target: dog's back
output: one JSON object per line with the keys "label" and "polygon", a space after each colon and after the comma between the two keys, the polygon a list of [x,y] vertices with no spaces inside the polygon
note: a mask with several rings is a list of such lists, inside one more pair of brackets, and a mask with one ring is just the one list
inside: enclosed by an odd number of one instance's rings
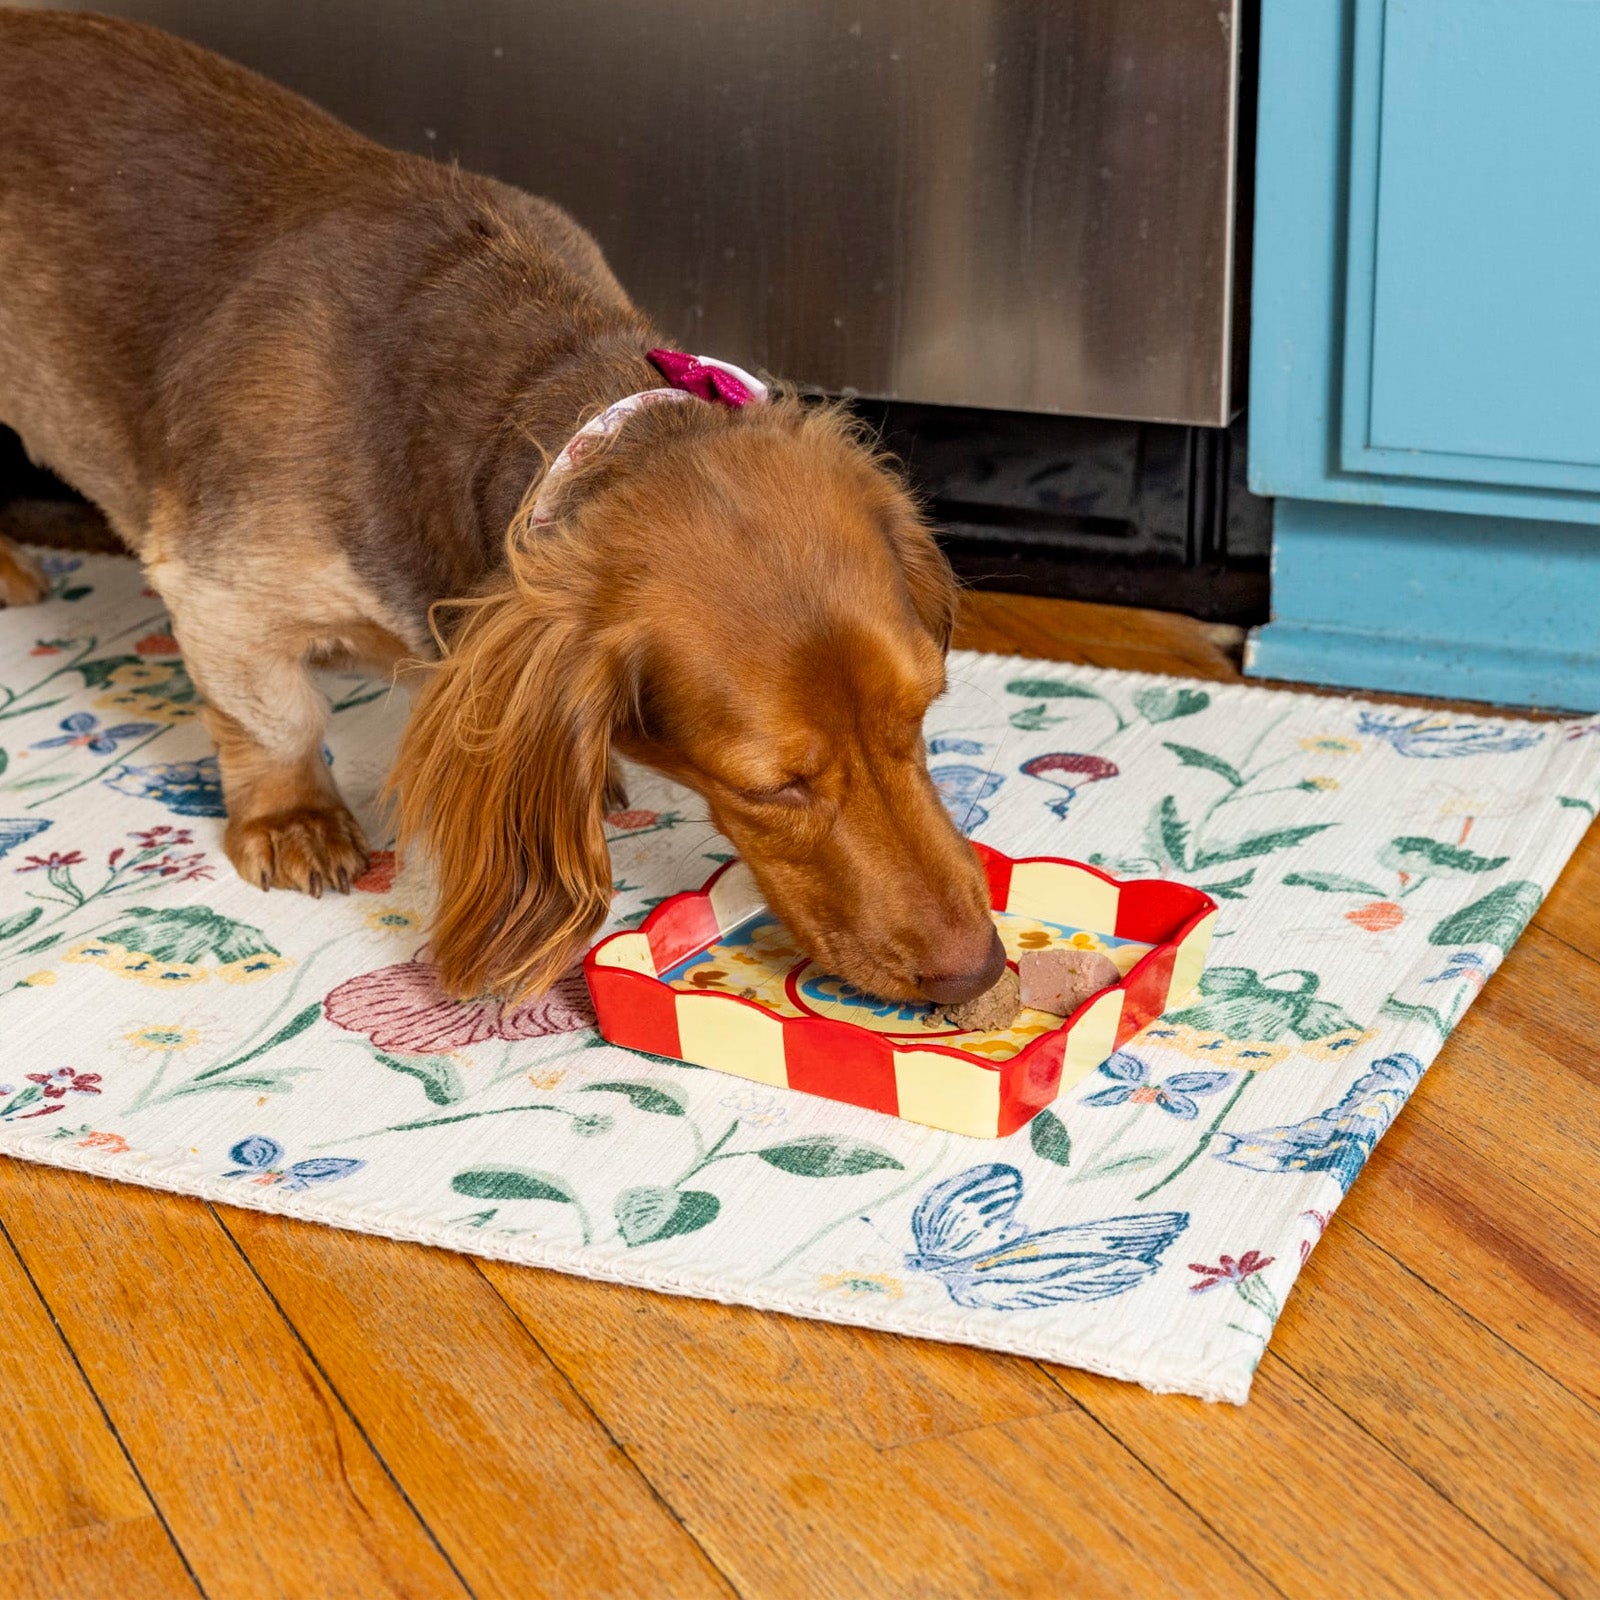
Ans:
{"label": "dog's back", "polygon": [[[628,319],[633,312],[592,241],[557,208],[502,184],[379,147],[288,91],[212,54],[146,26],[98,16],[0,9],[0,421],[18,430],[30,452],[96,501],[128,544],[145,547],[155,493],[166,483],[197,499],[241,470],[229,442],[271,440],[293,457],[299,433],[316,433],[307,458],[351,478],[380,473],[385,426],[426,398],[444,414],[470,407],[474,387],[504,407],[504,350],[515,344],[517,285],[548,309],[566,302]],[[417,353],[426,352],[435,370],[416,372]]]}

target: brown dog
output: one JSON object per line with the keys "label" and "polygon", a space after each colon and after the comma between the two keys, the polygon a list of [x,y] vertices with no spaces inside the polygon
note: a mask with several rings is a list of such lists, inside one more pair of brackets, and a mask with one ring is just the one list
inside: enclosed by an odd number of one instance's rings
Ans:
{"label": "brown dog", "polygon": [[[902,488],[834,413],[785,398],[739,410],[698,402],[644,409],[563,483],[554,524],[530,526],[529,489],[585,416],[661,381],[644,354],[662,340],[627,300],[592,240],[560,209],[507,186],[384,149],[245,70],[146,27],[85,15],[0,10],[0,414],[29,450],[99,505],[166,602],[218,748],[228,815],[225,848],[240,874],[264,887],[347,888],[367,847],[319,755],[327,711],[310,669],[335,658],[393,666],[435,652],[429,609],[444,600],[442,652],[416,702],[394,773],[403,836],[433,856],[440,885],[432,948],[452,992],[536,990],[567,968],[607,914],[612,883],[602,821],[617,751],[697,789],[778,912],[817,958],[856,983],[890,997],[960,1001],[988,987],[1003,961],[975,857],[944,813],[926,772],[921,721],[941,687],[954,598],[950,572]],[[39,592],[22,554],[0,540],[0,598],[20,604]]]}

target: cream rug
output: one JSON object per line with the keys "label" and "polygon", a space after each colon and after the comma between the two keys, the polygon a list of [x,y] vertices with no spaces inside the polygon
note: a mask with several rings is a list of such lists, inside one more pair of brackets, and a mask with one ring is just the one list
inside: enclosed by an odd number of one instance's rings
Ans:
{"label": "cream rug", "polygon": [[[1528,724],[961,654],[929,730],[933,771],[968,831],[1014,855],[1070,854],[1120,873],[1174,876],[1204,887],[1224,908],[1202,988],[1011,1139],[978,1141],[601,1045],[579,981],[522,1007],[444,1002],[418,959],[426,891],[381,855],[347,900],[264,894],[236,879],[222,853],[217,771],[162,610],[129,562],[49,556],[55,595],[45,607],[0,613],[0,1153],[586,1276],[1067,1362],[1164,1389],[1241,1402],[1300,1266],[1372,1148],[1559,872],[1600,803],[1600,721]],[[693,796],[637,773],[631,810],[611,816],[618,927],[707,876],[726,855]],[[381,684],[331,678],[333,770],[366,821],[405,709]]]}

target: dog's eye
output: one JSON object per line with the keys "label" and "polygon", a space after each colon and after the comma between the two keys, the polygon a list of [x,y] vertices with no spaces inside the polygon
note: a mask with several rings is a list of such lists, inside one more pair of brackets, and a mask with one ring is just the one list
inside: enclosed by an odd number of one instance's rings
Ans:
{"label": "dog's eye", "polygon": [[811,797],[810,785],[804,779],[796,778],[782,785],[769,788],[739,790],[740,798],[750,804],[761,805],[794,806],[807,803]]}

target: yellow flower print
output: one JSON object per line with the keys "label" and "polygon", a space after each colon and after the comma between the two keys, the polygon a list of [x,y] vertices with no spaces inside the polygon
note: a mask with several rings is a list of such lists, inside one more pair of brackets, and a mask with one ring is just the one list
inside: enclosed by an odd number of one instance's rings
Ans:
{"label": "yellow flower print", "polygon": [[1303,1053],[1316,1059],[1328,1061],[1346,1058],[1372,1038],[1370,1031],[1346,1029],[1303,1044],[1301,1048]]}
{"label": "yellow flower print", "polygon": [[208,970],[197,965],[180,962],[164,962],[144,952],[131,951],[116,943],[90,940],[82,942],[65,951],[63,961],[98,965],[118,977],[159,987],[172,988],[205,981],[209,975]]}
{"label": "yellow flower print", "polygon": [[158,1025],[137,1028],[124,1036],[124,1042],[134,1050],[155,1053],[182,1052],[193,1048],[201,1042],[200,1029],[178,1025]]}
{"label": "yellow flower print", "polygon": [[45,969],[29,975],[20,980],[19,986],[30,987],[47,987],[57,982],[58,974],[51,970]]}
{"label": "yellow flower print", "polygon": [[365,920],[367,926],[376,931],[410,931],[421,926],[422,919],[420,914],[412,910],[395,907],[381,907],[367,914]]}
{"label": "yellow flower print", "polygon": [[217,977],[225,982],[238,984],[253,982],[293,964],[290,959],[273,952],[263,951],[217,966],[214,970]]}
{"label": "yellow flower print", "polygon": [[1340,784],[1337,779],[1327,776],[1314,776],[1303,780],[1305,785],[1324,792],[1340,789]]}
{"label": "yellow flower print", "polygon": [[1295,1052],[1294,1043],[1258,1040],[1237,1040],[1223,1033],[1197,1029],[1186,1025],[1157,1021],[1143,1032],[1141,1040],[1175,1049],[1191,1059],[1203,1061],[1219,1070],[1240,1071],[1262,1071],[1278,1065]]}
{"label": "yellow flower print", "polygon": [[1339,756],[1359,753],[1362,748],[1360,741],[1340,736],[1328,735],[1319,735],[1301,738],[1298,743],[1302,749],[1312,753]]}
{"label": "yellow flower print", "polygon": [[846,1271],[821,1275],[818,1280],[819,1290],[824,1293],[838,1293],[853,1299],[858,1299],[876,1296],[896,1300],[903,1297],[904,1289],[902,1282],[894,1276],[877,1272]]}
{"label": "yellow flower print", "polygon": [[531,1071],[526,1074],[527,1081],[535,1090],[548,1091],[556,1089],[567,1075],[566,1069],[552,1069],[543,1071]]}
{"label": "yellow flower print", "polygon": [[1067,942],[1070,947],[1085,950],[1101,950],[1103,946],[1101,939],[1093,933],[1080,931],[1073,934]]}

